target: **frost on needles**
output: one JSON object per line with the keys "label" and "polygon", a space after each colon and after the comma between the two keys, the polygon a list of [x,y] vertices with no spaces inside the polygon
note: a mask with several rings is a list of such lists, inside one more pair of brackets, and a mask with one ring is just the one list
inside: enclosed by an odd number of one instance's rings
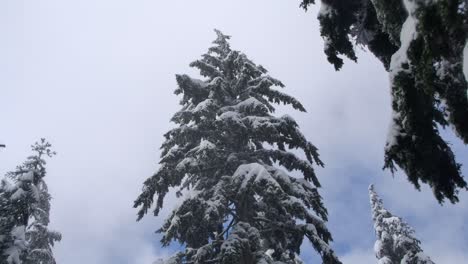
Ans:
{"label": "frost on needles", "polygon": [[[457,203],[459,189],[466,189],[467,185],[461,174],[460,168],[449,145],[440,135],[440,127],[451,126],[463,143],[468,144],[468,86],[463,71],[463,53],[468,35],[468,2],[464,0],[344,0],[338,1],[322,0],[318,18],[321,26],[321,34],[325,42],[325,54],[338,71],[343,65],[343,56],[353,60],[357,60],[354,49],[356,45],[366,47],[382,62],[390,77],[393,113],[385,153],[385,168],[395,171],[397,165],[405,171],[409,180],[419,189],[421,182],[429,184],[439,203],[446,199]],[[303,0],[301,6],[305,9],[315,1]]]}
{"label": "frost on needles", "polygon": [[377,237],[374,248],[375,253],[378,260],[378,264],[435,264],[428,256],[426,256],[423,252],[420,246],[420,241],[414,237],[414,230],[400,218],[393,215],[383,207],[383,203],[375,191],[373,184],[369,188],[369,193],[375,232]]}
{"label": "frost on needles", "polygon": [[[209,52],[189,65],[198,69],[203,79],[195,79],[185,75],[176,75],[178,86],[175,93],[182,96],[182,109],[174,115],[172,121],[178,125],[165,134],[159,170],[144,182],[143,191],[135,202],[135,207],[139,207],[139,220],[145,215],[155,201],[154,215],[158,215],[163,205],[163,200],[171,188],[176,188],[181,203],[171,214],[159,231],[163,234],[162,244],[168,246],[174,239],[184,245],[186,249],[167,260],[158,263],[219,263],[228,264],[273,263],[302,263],[299,257],[301,245],[305,236],[327,264],[336,264],[340,262],[328,244],[333,239],[325,224],[327,213],[317,189],[320,185],[312,164],[323,165],[319,158],[316,147],[306,140],[294,119],[289,116],[277,117],[273,115],[275,104],[291,105],[295,110],[306,111],[300,102],[275,88],[284,86],[280,81],[269,76],[266,69],[248,59],[245,54],[231,49],[226,35],[216,30],[217,38]],[[290,171],[299,171],[304,178],[291,177]],[[298,155],[290,149],[300,149],[304,154],[305,160]],[[190,193],[182,196],[183,191]]]}
{"label": "frost on needles", "polygon": [[34,144],[32,148],[34,155],[30,156],[23,164],[19,166],[13,171],[8,173],[1,183],[0,188],[0,264],[55,264],[52,248],[56,242],[61,240],[61,234],[48,228],[51,196],[48,192],[47,184],[44,180],[46,173],[45,162],[44,157],[51,157],[56,154],[51,149],[51,144],[42,138],[41,141]]}

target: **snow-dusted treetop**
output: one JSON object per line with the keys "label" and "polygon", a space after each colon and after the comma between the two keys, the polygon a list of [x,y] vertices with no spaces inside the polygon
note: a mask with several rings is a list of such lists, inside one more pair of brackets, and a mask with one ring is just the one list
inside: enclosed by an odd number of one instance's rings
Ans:
{"label": "snow-dusted treetop", "polygon": [[[356,61],[355,46],[365,46],[383,63],[390,76],[393,114],[385,150],[385,167],[393,172],[397,165],[405,171],[409,180],[419,189],[421,182],[429,184],[439,203],[447,199],[453,202],[458,202],[458,190],[467,188],[467,183],[463,178],[458,164],[450,147],[439,134],[439,127],[451,126],[463,143],[468,144],[468,86],[463,71],[463,53],[468,35],[468,8],[466,0],[441,1],[431,0],[351,0],[343,1],[321,0],[322,6],[318,17],[321,25],[321,34],[325,42],[325,52],[329,61],[339,70],[343,64],[343,56]],[[314,0],[303,0],[301,6],[307,8]]]}
{"label": "snow-dusted treetop", "polygon": [[372,216],[374,223],[374,227],[377,238],[374,249],[379,264],[434,264],[430,258],[424,254],[420,246],[420,241],[414,237],[414,230],[400,218],[393,215],[383,207],[383,203],[375,191],[373,185],[370,185],[369,190],[370,200],[372,212]]}
{"label": "snow-dusted treetop", "polygon": [[[274,117],[274,104],[287,104],[300,111],[306,111],[301,103],[278,89],[284,87],[280,81],[268,75],[265,68],[252,62],[245,54],[231,49],[226,35],[216,30],[217,38],[209,51],[190,65],[200,70],[203,79],[195,79],[185,75],[176,75],[178,87],[174,93],[182,95],[182,108],[172,119],[178,126],[165,134],[166,140],[163,144],[159,170],[145,181],[142,193],[135,202],[135,207],[139,207],[139,218],[143,217],[152,206],[155,199],[154,215],[158,215],[163,205],[163,201],[170,188],[177,188],[181,203],[173,212],[159,231],[164,234],[162,244],[167,245],[175,239],[186,246],[186,250],[163,263],[302,263],[298,256],[305,236],[322,257],[324,263],[340,263],[328,244],[331,240],[331,235],[325,225],[328,213],[316,188],[320,186],[312,164],[323,165],[319,158],[316,147],[306,140],[294,119],[289,116]],[[296,178],[289,175],[288,171],[299,171],[304,178]],[[302,150],[305,160],[297,154],[290,149]],[[181,196],[184,190],[190,190],[190,195]]]}
{"label": "snow-dusted treetop", "polygon": [[0,264],[33,264],[37,263],[46,264],[55,264],[55,260],[53,256],[52,248],[55,242],[61,240],[61,233],[48,230],[50,205],[50,198],[44,178],[46,175],[46,162],[44,158],[53,156],[56,153],[51,150],[51,144],[42,138],[41,141],[34,144],[32,148],[34,155],[28,157],[27,160],[13,171],[8,173],[1,183],[0,190]]}

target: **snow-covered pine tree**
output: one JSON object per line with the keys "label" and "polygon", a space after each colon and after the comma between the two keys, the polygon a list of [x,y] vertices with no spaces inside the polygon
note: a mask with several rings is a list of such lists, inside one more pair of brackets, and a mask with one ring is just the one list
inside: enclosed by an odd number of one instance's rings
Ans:
{"label": "snow-covered pine tree", "polygon": [[32,146],[33,155],[27,158],[27,161],[17,167],[15,171],[9,172],[3,180],[0,190],[0,209],[1,213],[0,220],[0,264],[55,264],[52,248],[55,242],[61,240],[61,233],[48,230],[50,205],[50,198],[44,178],[46,174],[45,164],[46,165],[45,157],[51,157],[56,154],[51,149],[51,144],[44,139]]}
{"label": "snow-covered pine tree", "polygon": [[414,230],[400,218],[393,215],[383,207],[383,203],[375,191],[373,185],[370,185],[369,190],[370,200],[372,213],[372,217],[374,222],[374,227],[377,238],[374,249],[379,264],[435,264],[428,256],[426,256],[420,246],[420,241],[414,237]]}
{"label": "snow-covered pine tree", "polygon": [[[442,203],[445,198],[453,202],[458,202],[458,190],[467,186],[450,147],[439,134],[439,127],[452,126],[464,143],[468,145],[468,86],[463,71],[463,53],[468,35],[468,0],[433,1],[429,0],[321,0],[322,6],[318,17],[321,25],[321,34],[325,41],[325,54],[338,71],[343,65],[343,55],[352,60],[357,60],[354,50],[355,45],[366,46],[384,65],[390,75],[393,115],[385,152],[385,168],[395,171],[395,163],[407,173],[409,179],[419,190],[421,181],[430,185],[437,200]],[[306,9],[314,0],[303,0],[301,6]]]}
{"label": "snow-covered pine tree", "polygon": [[42,180],[38,186],[39,194],[39,198],[32,211],[32,218],[30,218],[30,223],[26,231],[27,252],[24,263],[27,264],[56,264],[52,249],[55,243],[60,241],[62,237],[61,233],[48,228],[49,221],[50,203],[51,198],[46,183]]}
{"label": "snow-covered pine tree", "polygon": [[[326,264],[341,263],[328,244],[333,239],[325,224],[327,213],[317,189],[320,185],[312,164],[323,165],[319,158],[316,147],[306,140],[294,119],[288,116],[274,117],[274,104],[287,104],[300,111],[306,111],[298,100],[274,88],[284,86],[281,82],[267,75],[267,70],[248,59],[245,54],[231,49],[228,41],[229,37],[216,30],[217,38],[207,54],[189,65],[200,70],[203,80],[192,78],[186,75],[176,75],[178,87],[174,93],[183,95],[181,102],[182,108],[172,119],[178,126],[165,134],[166,140],[163,144],[159,170],[145,181],[143,189],[134,206],[139,208],[139,220],[143,217],[151,207],[156,196],[155,216],[159,214],[164,199],[171,188],[178,188],[177,194],[182,200],[159,231],[163,234],[162,244],[166,246],[176,239],[187,248],[163,263],[211,263],[234,264],[271,263],[303,263],[299,258],[301,244],[306,236]],[[307,160],[302,159],[289,149],[301,149]],[[302,172],[303,178],[291,177],[288,171]]]}
{"label": "snow-covered pine tree", "polygon": [[21,263],[20,256],[24,251],[26,247],[25,234],[25,225],[20,224],[16,226],[16,209],[8,196],[12,196],[9,192],[11,185],[3,180],[0,190],[0,264],[14,264]]}

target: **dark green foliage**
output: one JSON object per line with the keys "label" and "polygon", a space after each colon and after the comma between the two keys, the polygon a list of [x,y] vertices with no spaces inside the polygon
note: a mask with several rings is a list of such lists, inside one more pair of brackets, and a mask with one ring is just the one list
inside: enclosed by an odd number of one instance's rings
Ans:
{"label": "dark green foliage", "polygon": [[321,35],[325,41],[325,54],[327,55],[328,61],[334,65],[336,70],[339,70],[343,64],[343,59],[338,56],[343,55],[354,61],[357,60],[350,37],[351,30],[351,26],[357,22],[357,12],[361,6],[361,0],[343,0],[339,1],[335,0],[322,0],[322,11],[318,17],[321,27]]}
{"label": "dark green foliage", "polygon": [[[463,71],[463,53],[467,37],[467,4],[465,0],[431,1],[399,0],[322,0],[323,6],[319,18],[321,26],[321,33],[326,43],[325,49],[328,59],[338,70],[343,63],[341,54],[355,61],[354,46],[359,45],[366,46],[384,65],[385,69],[389,71],[391,81],[393,117],[389,141],[385,150],[385,167],[394,171],[397,165],[405,171],[410,181],[419,189],[420,182],[427,183],[432,189],[438,201],[442,202],[446,199],[457,203],[459,190],[468,187],[449,145],[439,134],[440,127],[451,126],[464,143],[468,145],[468,88]],[[314,1],[302,1],[301,6],[306,9]]]}

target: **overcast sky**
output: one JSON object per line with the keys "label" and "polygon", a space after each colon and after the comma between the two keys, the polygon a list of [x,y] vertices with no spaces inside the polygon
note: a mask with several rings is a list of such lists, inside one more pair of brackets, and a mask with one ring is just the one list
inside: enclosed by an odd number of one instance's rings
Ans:
{"label": "overcast sky", "polygon": [[[400,172],[393,177],[383,170],[383,150],[390,118],[390,105],[388,76],[379,62],[363,50],[359,51],[359,64],[347,61],[341,72],[335,72],[322,53],[323,42],[319,35],[315,8],[306,13],[298,7],[299,1],[271,0],[243,0],[231,1],[209,0],[186,1],[128,0],[33,1],[3,0],[0,4],[0,139],[8,147],[0,151],[0,175],[19,165],[30,153],[30,144],[45,136],[59,154],[48,162],[47,180],[53,200],[52,205],[51,226],[63,233],[63,241],[54,248],[58,264],[150,264],[153,260],[170,255],[178,246],[162,249],[155,231],[176,202],[173,196],[169,199],[161,216],[156,218],[151,215],[136,223],[136,210],[132,208],[133,201],[139,193],[143,181],[157,169],[163,134],[173,125],[169,123],[172,114],[179,109],[179,98],[174,95],[176,73],[198,74],[187,65],[205,52],[215,38],[214,27],[232,36],[232,47],[245,53],[256,63],[264,65],[272,76],[283,81],[287,91],[302,101],[308,112],[300,113],[281,109],[297,119],[305,135],[318,147],[326,167],[317,171],[323,186],[321,193],[330,212],[329,226],[335,239],[334,246],[344,263],[353,264],[376,263],[372,248],[375,240],[369,206],[367,188],[373,182],[389,210],[402,217],[414,227],[425,251],[437,263],[464,263],[468,257],[468,196],[466,192],[460,195],[460,204],[440,206],[426,187],[418,193]],[[447,132],[459,161],[465,163],[464,172],[468,176],[468,150],[460,141]],[[319,263],[310,244],[304,243],[303,252],[306,264]]]}

